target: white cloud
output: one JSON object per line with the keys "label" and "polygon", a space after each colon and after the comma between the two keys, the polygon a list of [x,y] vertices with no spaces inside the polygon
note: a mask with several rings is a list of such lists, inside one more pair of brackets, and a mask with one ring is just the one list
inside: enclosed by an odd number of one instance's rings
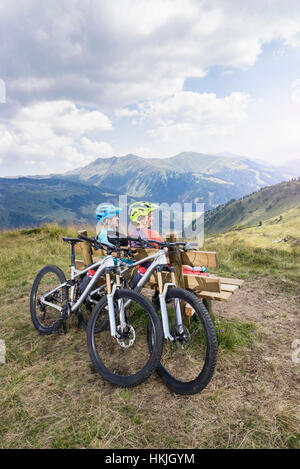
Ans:
{"label": "white cloud", "polygon": [[300,103],[300,79],[297,79],[292,82],[292,94],[291,96],[292,102],[297,104]]}
{"label": "white cloud", "polygon": [[0,63],[7,64],[6,71],[10,95],[23,103],[38,99],[55,100],[65,98],[78,103],[100,106],[110,112],[141,101],[157,99],[182,91],[184,80],[188,77],[202,77],[210,66],[219,65],[230,68],[243,68],[252,66],[261,52],[263,43],[278,39],[291,46],[298,46],[300,34],[300,4],[298,0],[290,0],[287,7],[286,2],[255,0],[244,2],[233,0],[150,0],[113,0],[66,1],[53,0],[49,2],[2,0],[0,10],[0,33],[5,39],[5,45],[0,52]]}
{"label": "white cloud", "polygon": [[166,141],[179,140],[187,143],[195,140],[199,141],[204,136],[222,135],[233,134],[237,125],[246,119],[247,115],[247,109],[250,97],[244,93],[236,92],[224,98],[217,98],[214,93],[199,93],[188,91],[182,91],[162,101],[152,101],[139,105],[141,119],[152,123],[152,128],[148,131],[151,135],[161,138]]}
{"label": "white cloud", "polygon": [[[298,145],[294,129],[298,121],[297,111],[284,121],[290,123],[289,129],[279,124],[282,114],[277,96],[271,111],[246,119],[251,104],[248,96],[242,93],[233,93],[223,99],[212,94],[183,92],[185,80],[190,77],[204,77],[211,66],[222,66],[224,74],[251,67],[257,60],[264,44],[278,39],[282,48],[300,47],[300,2],[296,0],[285,2],[278,0],[252,0],[244,3],[239,0],[116,0],[53,0],[49,2],[2,0],[0,4],[0,45],[0,57],[7,89],[7,104],[0,107],[1,115],[11,118],[11,122],[0,120],[0,151],[3,171],[15,165],[19,173],[26,173],[29,164],[37,172],[42,168],[43,172],[61,170],[87,163],[93,157],[112,154],[112,149],[100,133],[113,128],[108,115],[116,119],[120,129],[127,118],[140,132],[131,148],[147,148],[146,152],[164,155],[192,148],[196,151],[231,151],[245,153],[245,145],[259,156],[264,152],[277,151],[292,142]],[[122,127],[122,141],[118,141],[118,134],[114,136],[115,147],[128,148],[132,143]],[[299,88],[297,84],[290,92],[294,104],[299,102]],[[259,113],[260,107],[254,103],[254,107]],[[101,109],[105,114],[90,109]],[[275,141],[282,139],[276,147]]]}
{"label": "white cloud", "polygon": [[19,163],[21,167],[25,169],[26,174],[38,171],[44,172],[59,172],[89,163],[97,157],[106,156],[112,156],[113,152],[111,144],[93,139],[93,132],[109,131],[112,127],[110,119],[102,113],[94,110],[80,109],[71,102],[65,101],[43,102],[22,108],[11,122],[0,122],[0,152],[3,156],[2,161],[3,171],[7,171],[14,163]]}
{"label": "white cloud", "polygon": [[107,130],[111,130],[112,126],[110,119],[105,115],[98,111],[91,111],[84,109],[80,109],[70,102],[65,100],[60,101],[42,102],[21,109],[13,123],[19,128],[26,126],[26,128],[30,128],[31,124],[39,123],[39,125],[53,128],[56,131],[68,135],[80,136],[87,132],[95,130],[99,131]]}
{"label": "white cloud", "polygon": [[122,108],[124,109],[118,110],[115,113],[115,115],[117,118],[130,117],[138,115],[140,113],[136,110],[131,110],[126,108]]}
{"label": "white cloud", "polygon": [[80,150],[82,150],[84,154],[88,154],[91,158],[94,157],[100,157],[101,155],[110,156],[113,154],[111,145],[105,142],[99,141],[93,141],[83,136],[80,140]]}
{"label": "white cloud", "polygon": [[139,146],[135,148],[134,149],[132,152],[133,154],[144,157],[148,158],[149,157],[153,157],[153,150],[150,149],[150,148],[142,146]]}
{"label": "white cloud", "polygon": [[6,86],[4,80],[0,79],[0,103],[6,103]]}

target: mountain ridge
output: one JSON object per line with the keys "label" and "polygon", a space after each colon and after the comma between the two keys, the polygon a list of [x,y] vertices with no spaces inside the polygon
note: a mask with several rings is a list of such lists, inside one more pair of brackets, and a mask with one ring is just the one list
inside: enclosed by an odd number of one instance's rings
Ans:
{"label": "mountain ridge", "polygon": [[206,211],[227,203],[232,199],[239,199],[264,187],[278,183],[291,176],[287,173],[283,174],[280,168],[239,156],[222,156],[191,152],[182,152],[167,158],[143,158],[137,155],[129,154],[121,157],[97,158],[86,166],[61,174],[0,179],[0,228],[34,225],[47,221],[69,222],[76,217],[84,223],[93,221],[95,206],[103,201],[118,203],[118,195],[127,195],[130,200],[147,200],[159,203],[165,202],[169,204],[176,202],[203,203]]}
{"label": "mountain ridge", "polygon": [[[65,173],[63,177],[73,180],[95,185],[99,187],[117,187],[120,193],[160,202],[201,202],[206,204],[208,210],[233,198],[239,198],[264,186],[280,182],[284,177],[276,167],[240,156],[222,156],[193,152],[182,152],[174,156],[166,158],[143,158],[137,155],[129,154],[121,157],[103,158],[98,158],[84,167]],[[286,179],[291,175],[285,175]]]}
{"label": "mountain ridge", "polygon": [[212,210],[205,213],[205,231],[208,233],[219,233],[238,225],[249,226],[262,223],[266,220],[279,215],[293,208],[300,208],[300,177],[298,180],[294,179],[290,181],[285,181],[278,184],[262,188],[258,191],[244,197],[238,200],[233,200]]}

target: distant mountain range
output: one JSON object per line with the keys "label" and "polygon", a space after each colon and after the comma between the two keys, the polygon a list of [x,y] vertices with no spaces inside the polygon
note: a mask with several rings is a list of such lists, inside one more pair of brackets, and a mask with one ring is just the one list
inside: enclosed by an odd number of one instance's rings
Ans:
{"label": "distant mountain range", "polygon": [[205,233],[218,233],[230,229],[234,226],[244,225],[249,226],[254,225],[279,215],[291,209],[296,208],[300,209],[300,177],[299,179],[286,182],[263,188],[258,191],[239,200],[231,201],[224,205],[219,206],[213,210],[205,212]]}
{"label": "distant mountain range", "polygon": [[280,168],[261,162],[238,156],[211,155],[189,152],[185,152],[169,158],[142,158],[132,154],[122,157],[100,158],[86,166],[64,174],[66,179],[94,185],[104,190],[114,191],[152,201],[172,203],[173,202],[205,202],[205,209],[211,209],[233,198],[239,198],[263,187],[280,182],[284,179],[289,179],[294,176],[294,172]]}
{"label": "distant mountain range", "polygon": [[238,199],[265,186],[269,186],[296,176],[300,176],[300,160],[291,162],[284,166],[276,167],[264,162],[226,153],[213,155],[190,152],[185,152],[169,158],[143,158],[130,154],[123,157],[99,158],[86,166],[63,174],[55,175],[0,179],[0,229],[36,225],[46,221],[56,221],[60,223],[93,223],[96,205],[104,201],[117,202],[119,194],[127,194],[131,200],[135,199],[169,203],[182,202],[205,203],[205,210],[210,210],[233,199]]}

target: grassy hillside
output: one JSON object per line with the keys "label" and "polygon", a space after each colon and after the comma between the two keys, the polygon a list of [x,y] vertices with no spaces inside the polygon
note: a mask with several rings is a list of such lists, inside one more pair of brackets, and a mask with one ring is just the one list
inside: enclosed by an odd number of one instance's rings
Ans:
{"label": "grassy hillside", "polygon": [[61,224],[76,223],[77,225],[81,223],[94,223],[96,206],[100,203],[108,201],[113,202],[117,200],[117,196],[109,194],[92,185],[88,185],[62,179],[49,179],[20,178],[16,179],[10,178],[0,178],[0,229],[11,228],[37,226],[46,222],[56,222]]}
{"label": "grassy hillside", "polygon": [[219,343],[219,355],[216,373],[210,385],[200,394],[193,396],[179,396],[169,392],[156,374],[140,386],[129,390],[118,389],[103,381],[90,365],[84,331],[78,328],[75,318],[70,320],[68,334],[64,336],[40,336],[30,321],[29,296],[32,283],[37,271],[46,264],[58,264],[67,274],[69,263],[69,248],[60,240],[63,235],[76,235],[76,227],[62,228],[56,225],[44,225],[39,228],[1,232],[0,237],[0,339],[5,340],[8,360],[0,366],[0,448],[259,448],[299,448],[298,394],[295,384],[299,378],[299,366],[291,361],[291,343],[296,337],[299,306],[299,291],[295,294],[295,288],[299,283],[300,252],[296,246],[289,251],[281,249],[281,242],[272,249],[251,247],[246,242],[246,238],[238,240],[224,235],[207,240],[207,248],[217,249],[220,265],[217,273],[245,278],[245,285],[228,303],[215,303],[213,316]]}
{"label": "grassy hillside", "polygon": [[205,229],[206,233],[217,233],[229,229],[235,225],[256,225],[260,222],[282,214],[286,211],[295,208],[300,207],[300,179],[298,179],[263,188],[260,190],[239,200],[229,201],[227,204],[220,206],[213,210],[205,213]]}
{"label": "grassy hillside", "polygon": [[227,231],[221,236],[214,237],[213,235],[207,237],[208,243],[215,239],[219,239],[222,243],[228,240],[239,243],[246,241],[248,246],[255,248],[278,248],[287,251],[292,252],[294,248],[300,246],[300,205],[298,208],[294,208],[282,213],[278,216],[273,217],[266,220],[261,224],[248,227],[244,225],[239,225]]}
{"label": "grassy hillside", "polygon": [[278,280],[281,289],[285,289],[291,293],[299,291],[300,269],[300,207],[284,212],[281,216],[272,218],[264,222],[261,226],[247,227],[240,227],[234,228],[222,234],[212,235],[206,236],[204,249],[218,252],[220,265],[220,269],[225,276],[239,276],[243,278],[248,278],[257,275],[271,275]]}

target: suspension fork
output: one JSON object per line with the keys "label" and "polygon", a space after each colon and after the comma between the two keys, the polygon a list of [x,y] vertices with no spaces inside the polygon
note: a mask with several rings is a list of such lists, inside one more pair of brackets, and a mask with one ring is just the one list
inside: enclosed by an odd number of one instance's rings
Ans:
{"label": "suspension fork", "polygon": [[[179,298],[175,298],[174,300],[175,314],[176,326],[177,324],[179,333],[182,333],[183,331],[183,327],[182,312]],[[170,268],[171,274],[171,279],[172,283],[176,286],[176,282],[174,268],[172,267]]]}
{"label": "suspension fork", "polygon": [[[111,282],[111,271],[116,269],[115,267],[106,267],[106,281],[107,293],[108,309],[110,326],[111,336],[116,338],[120,337],[117,331],[115,314],[114,297],[117,289],[121,287],[121,278],[119,268],[116,272],[116,281],[112,287]],[[124,301],[121,297],[118,301],[118,307],[119,311],[120,321],[121,330],[123,330],[126,325],[126,320],[124,304]]]}
{"label": "suspension fork", "polygon": [[[162,268],[160,265],[156,268],[157,274],[159,293],[159,298],[161,314],[164,333],[165,339],[170,341],[174,341],[174,337],[171,335],[169,325],[168,313],[167,308],[166,299],[168,288],[177,286],[176,285],[175,275],[173,267],[168,268],[171,274],[171,283],[165,283],[163,286],[162,273]],[[181,333],[183,329],[182,316],[179,298],[174,299],[175,315],[175,320],[178,327],[179,333]]]}
{"label": "suspension fork", "polygon": [[169,341],[173,341],[173,337],[171,335],[169,325],[168,314],[166,302],[166,296],[168,287],[173,284],[167,283],[166,282],[164,286],[163,284],[162,273],[162,268],[161,266],[157,266],[156,270],[157,274],[158,288],[160,308],[163,328],[165,340]]}
{"label": "suspension fork", "polygon": [[115,338],[117,337],[116,323],[114,307],[114,297],[116,289],[116,285],[115,283],[112,287],[111,282],[111,272],[110,274],[111,268],[107,266],[106,271],[106,279],[107,297],[108,309],[110,328],[111,336]]}
{"label": "suspension fork", "polygon": [[[120,322],[121,330],[123,331],[127,324],[125,312],[124,299],[120,298],[118,300],[118,305],[120,318]],[[121,281],[121,276],[120,269],[118,266],[116,273],[116,288],[120,288],[122,286]]]}

